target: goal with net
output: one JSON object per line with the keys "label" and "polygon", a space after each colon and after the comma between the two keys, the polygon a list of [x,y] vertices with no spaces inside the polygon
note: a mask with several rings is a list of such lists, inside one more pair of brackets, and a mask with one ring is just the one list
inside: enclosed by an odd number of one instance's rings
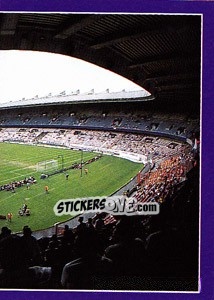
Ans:
{"label": "goal with net", "polygon": [[58,160],[51,159],[53,160],[48,160],[42,161],[37,163],[37,171],[42,172],[47,172],[54,171],[58,170]]}

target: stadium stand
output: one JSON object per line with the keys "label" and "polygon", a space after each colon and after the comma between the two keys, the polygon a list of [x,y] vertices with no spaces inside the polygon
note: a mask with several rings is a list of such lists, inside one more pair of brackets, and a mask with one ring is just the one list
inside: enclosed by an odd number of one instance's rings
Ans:
{"label": "stadium stand", "polygon": [[[1,267],[0,286],[18,288],[72,289],[133,290],[161,289],[176,290],[197,290],[198,234],[198,211],[199,153],[194,150],[194,142],[199,130],[199,120],[192,118],[190,113],[164,113],[146,109],[128,111],[128,106],[118,110],[109,106],[106,111],[93,107],[82,109],[82,105],[68,108],[42,106],[35,111],[26,107],[10,110],[1,110],[1,120],[0,141],[61,146],[77,149],[98,150],[103,153],[124,157],[136,161],[142,161],[149,165],[148,172],[140,174],[137,184],[126,195],[134,197],[139,202],[158,202],[161,206],[161,213],[157,216],[136,216],[132,217],[105,215],[96,215],[89,221],[82,219],[83,225],[71,228],[67,225],[58,235],[46,236],[37,239],[33,236],[29,227],[23,228],[23,235],[12,234],[8,228],[2,228],[2,238],[0,235]],[[9,257],[13,256],[13,260],[5,260],[5,253],[9,253]],[[147,278],[156,278],[152,282]],[[159,284],[165,280],[164,285]],[[15,246],[17,251],[12,251]]]}

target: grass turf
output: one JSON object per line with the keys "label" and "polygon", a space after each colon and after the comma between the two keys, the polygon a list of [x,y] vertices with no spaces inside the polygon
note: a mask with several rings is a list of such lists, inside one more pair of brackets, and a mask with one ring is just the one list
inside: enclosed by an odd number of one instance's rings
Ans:
{"label": "grass turf", "polygon": [[[0,185],[6,184],[12,181],[24,179],[26,177],[33,176],[38,180],[36,184],[31,185],[29,190],[24,186],[16,189],[15,193],[8,191],[0,191],[0,215],[5,215],[9,212],[14,213],[11,224],[6,220],[0,220],[0,227],[5,226],[9,226],[13,232],[20,231],[24,225],[29,225],[33,231],[46,228],[55,224],[53,223],[64,221],[71,217],[67,216],[57,217],[52,210],[56,202],[61,199],[74,199],[78,197],[95,196],[102,196],[111,194],[129,181],[144,166],[127,160],[105,155],[100,159],[88,165],[88,175],[82,174],[80,169],[73,169],[65,172],[70,175],[67,181],[65,177],[65,173],[61,173],[51,176],[45,180],[40,179],[41,171],[37,171],[37,163],[42,161],[54,159],[58,161],[58,168],[61,168],[62,164],[67,167],[75,163],[81,163],[81,152],[58,148],[5,143],[0,143],[0,151],[1,155],[0,166],[1,170],[0,177]],[[31,216],[18,217],[18,210],[22,207],[25,202],[31,210]],[[91,152],[83,152],[83,161],[93,158],[98,154]],[[46,194],[44,188],[47,184],[49,188],[49,194]]]}

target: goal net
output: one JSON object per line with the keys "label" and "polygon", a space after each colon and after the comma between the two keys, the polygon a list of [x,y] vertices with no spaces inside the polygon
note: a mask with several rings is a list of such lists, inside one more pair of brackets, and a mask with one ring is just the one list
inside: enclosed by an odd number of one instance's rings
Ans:
{"label": "goal net", "polygon": [[38,162],[37,165],[37,171],[41,172],[54,171],[58,169],[58,160],[45,160],[47,161]]}

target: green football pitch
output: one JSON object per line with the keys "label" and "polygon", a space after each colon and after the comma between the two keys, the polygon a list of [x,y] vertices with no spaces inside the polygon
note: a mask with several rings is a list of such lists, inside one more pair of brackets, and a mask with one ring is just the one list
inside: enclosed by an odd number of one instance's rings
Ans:
{"label": "green football pitch", "polygon": [[[40,179],[41,173],[48,173],[48,169],[42,171],[38,165],[44,167],[44,162],[48,162],[46,168],[51,168],[50,161],[54,161],[55,165],[51,167],[59,169],[68,167],[75,163],[81,163],[81,160],[86,161],[96,156],[98,153],[90,152],[85,152],[59,148],[6,143],[0,143],[0,186],[14,181],[18,181],[30,176],[34,176],[37,181],[37,183],[31,185],[29,189],[25,185],[15,189],[15,193],[8,191],[0,191],[0,215],[5,215],[12,211],[13,217],[10,223],[6,220],[0,220],[0,227],[7,226],[14,232],[21,231],[24,225],[29,225],[32,230],[44,229],[54,225],[57,222],[61,222],[67,220],[73,216],[65,216],[57,217],[54,213],[53,208],[56,202],[62,199],[74,199],[79,197],[94,196],[106,196],[111,194],[124,185],[142,169],[143,165],[138,163],[134,163],[130,161],[112,156],[105,155],[99,159],[87,165],[88,175],[87,175],[79,169],[71,169],[65,172],[70,175],[67,181],[64,172],[49,177],[45,179]],[[18,212],[25,202],[30,209],[31,216],[19,216]],[[49,193],[45,194],[45,188],[46,184],[49,188]]]}

